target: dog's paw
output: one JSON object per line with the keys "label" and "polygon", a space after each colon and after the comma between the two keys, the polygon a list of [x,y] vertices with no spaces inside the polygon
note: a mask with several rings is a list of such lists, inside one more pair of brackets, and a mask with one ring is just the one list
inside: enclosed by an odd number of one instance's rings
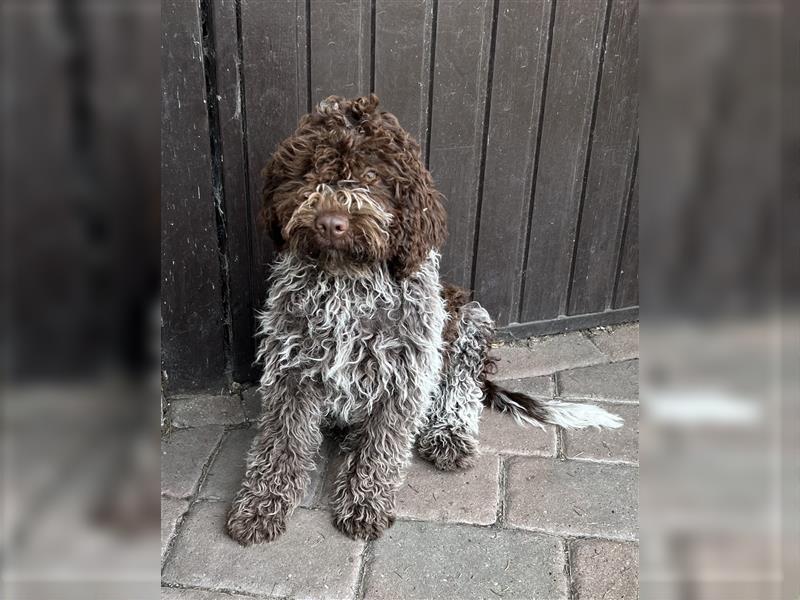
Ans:
{"label": "dog's paw", "polygon": [[381,537],[384,531],[392,526],[396,520],[394,515],[369,506],[352,507],[352,511],[346,514],[336,513],[334,517],[334,524],[337,529],[352,539],[361,540],[375,540]]}
{"label": "dog's paw", "polygon": [[474,438],[466,434],[449,430],[445,432],[440,431],[423,434],[419,439],[417,445],[418,452],[421,458],[432,463],[438,469],[444,471],[450,471],[465,470],[473,467],[477,459],[478,453],[477,443]]}
{"label": "dog's paw", "polygon": [[240,504],[234,504],[228,515],[226,523],[226,531],[231,538],[243,546],[273,541],[286,531],[286,517],[282,512],[272,514],[262,511],[264,507],[260,507],[254,504],[248,507]]}

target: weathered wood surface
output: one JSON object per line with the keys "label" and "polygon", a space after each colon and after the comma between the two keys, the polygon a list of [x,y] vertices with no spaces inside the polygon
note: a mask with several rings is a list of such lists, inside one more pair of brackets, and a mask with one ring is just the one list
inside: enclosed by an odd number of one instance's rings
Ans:
{"label": "weathered wood surface", "polygon": [[162,253],[161,266],[162,368],[168,386],[182,388],[200,387],[222,381],[226,368],[225,335],[218,240],[215,212],[217,208],[212,187],[212,167],[203,60],[199,2],[184,1],[166,2],[163,8],[162,42],[161,169],[161,237]]}
{"label": "weathered wood surface", "polygon": [[614,279],[611,275],[617,262],[618,242],[624,222],[627,198],[633,171],[633,156],[636,148],[638,107],[638,0],[617,0],[612,4],[593,136],[579,231],[577,236],[570,292],[569,314],[593,313],[610,308],[612,302]]}
{"label": "weathered wood surface", "polygon": [[213,5],[210,22],[212,26],[215,87],[218,119],[218,139],[222,156],[219,191],[224,208],[220,214],[225,228],[225,264],[228,284],[228,305],[230,324],[231,364],[234,378],[245,379],[250,375],[254,350],[253,329],[254,325],[253,314],[254,302],[252,284],[251,243],[252,235],[249,188],[250,184],[245,129],[246,102],[241,92],[242,68],[238,32],[240,16],[237,0],[217,0]]}
{"label": "weathered wood surface", "polygon": [[[193,364],[186,383],[248,378],[253,350],[253,312],[263,302],[273,247],[257,221],[261,202],[261,170],[278,143],[292,132],[299,118],[330,93],[351,96],[376,91],[384,109],[394,112],[421,145],[438,187],[447,198],[450,236],[443,253],[442,277],[475,290],[475,297],[487,306],[499,325],[517,333],[555,331],[633,318],[638,300],[638,181],[634,186],[637,139],[637,2],[633,0],[320,0],[164,0],[162,101],[165,124],[164,223],[171,223],[182,210],[180,224],[165,226],[165,263],[169,278],[178,270],[188,279],[165,287],[165,364]],[[210,34],[205,41],[208,71],[203,73],[201,32]]]}
{"label": "weathered wood surface", "polygon": [[242,82],[240,92],[245,102],[246,120],[244,125],[248,151],[249,196],[252,237],[252,298],[256,306],[260,306],[265,294],[268,269],[273,253],[272,243],[261,228],[258,216],[261,205],[262,169],[278,144],[293,132],[301,115],[309,111],[310,103],[308,89],[307,41],[306,3],[291,0],[241,0]]}
{"label": "weathered wood surface", "polygon": [[393,113],[420,144],[424,157],[427,142],[429,106],[429,87],[433,18],[433,3],[425,0],[375,0],[374,90],[381,99],[381,108]]}
{"label": "weathered wood surface", "polygon": [[590,134],[604,31],[607,1],[578,2],[568,1],[557,2],[540,149],[530,225],[529,243],[520,321],[543,320],[565,314],[572,255],[577,227]]}
{"label": "weathered wood surface", "polygon": [[639,283],[638,279],[639,265],[639,232],[638,228],[639,216],[639,185],[638,172],[634,172],[634,185],[632,190],[627,213],[625,230],[621,245],[619,266],[615,273],[616,279],[613,307],[618,309],[639,304]]}
{"label": "weathered wood surface", "polygon": [[475,258],[474,290],[476,299],[483,303],[497,321],[504,324],[517,320],[529,218],[532,186],[538,150],[537,142],[541,123],[541,111],[547,61],[552,7],[552,0],[536,0],[529,3],[503,2],[499,11],[492,86],[492,104],[488,127],[479,235]]}
{"label": "weathered wood surface", "polygon": [[311,41],[310,52],[311,84],[311,97],[313,104],[332,94],[348,97],[360,96],[369,93],[371,85],[370,78],[371,52],[371,0],[337,0],[315,1],[308,3],[311,9],[310,20]]}
{"label": "weathered wood surface", "polygon": [[490,54],[493,3],[488,0],[452,0],[439,3],[436,28],[434,72],[431,92],[434,97],[430,136],[429,167],[439,188],[445,194],[448,217],[449,238],[442,254],[441,272],[443,278],[457,285],[470,287],[481,171],[481,151],[487,95],[486,91]]}

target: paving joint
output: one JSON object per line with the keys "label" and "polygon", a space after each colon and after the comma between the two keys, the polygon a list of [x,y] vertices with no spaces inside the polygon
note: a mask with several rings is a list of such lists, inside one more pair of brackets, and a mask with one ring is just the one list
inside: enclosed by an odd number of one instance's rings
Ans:
{"label": "paving joint", "polygon": [[617,460],[613,459],[608,459],[581,457],[576,456],[574,457],[570,457],[564,456],[564,460],[572,462],[578,462],[605,465],[616,465],[639,468],[639,462],[629,461],[622,459]]}
{"label": "paving joint", "polygon": [[555,458],[563,460],[566,460],[566,448],[564,436],[564,431],[562,427],[556,427],[556,453]]}
{"label": "paving joint", "polygon": [[162,582],[160,587],[169,589],[204,592],[216,594],[223,594],[232,596],[236,596],[261,600],[290,600],[283,597],[255,594],[244,591],[238,591],[226,588],[213,588],[198,586],[183,585],[169,582]]}
{"label": "paving joint", "polygon": [[577,592],[573,575],[573,569],[572,542],[569,538],[564,538],[564,551],[565,569],[567,588],[567,600],[577,600]]}
{"label": "paving joint", "polygon": [[361,563],[359,569],[355,591],[353,596],[354,600],[363,600],[365,599],[368,574],[373,556],[374,551],[373,546],[374,542],[370,540],[366,542],[365,546],[360,556]]}
{"label": "paving joint", "polygon": [[606,398],[592,398],[566,397],[558,396],[553,399],[560,402],[577,403],[597,403],[606,405],[639,406],[640,402],[639,400]]}
{"label": "paving joint", "polygon": [[[516,526],[509,524],[503,529],[518,531],[524,531],[558,538],[568,540],[596,540],[614,542],[639,544],[638,538],[628,538],[620,536],[606,535],[596,535],[581,533],[577,534],[573,533],[548,531],[541,528],[526,526]],[[472,526],[481,527],[476,525]]]}
{"label": "paving joint", "polygon": [[161,576],[163,577],[165,568],[171,559],[173,554],[175,544],[180,535],[183,524],[188,515],[200,499],[200,492],[207,478],[211,466],[216,459],[224,441],[228,436],[228,432],[224,429],[214,448],[202,468],[200,476],[194,488],[193,493],[188,499],[188,506],[184,512],[177,521],[174,531],[167,544],[161,566]]}
{"label": "paving joint", "polygon": [[505,526],[506,503],[507,493],[506,495],[507,481],[507,468],[506,464],[507,460],[504,455],[498,455],[499,460],[498,479],[498,499],[495,523],[494,525],[499,528],[504,528]]}

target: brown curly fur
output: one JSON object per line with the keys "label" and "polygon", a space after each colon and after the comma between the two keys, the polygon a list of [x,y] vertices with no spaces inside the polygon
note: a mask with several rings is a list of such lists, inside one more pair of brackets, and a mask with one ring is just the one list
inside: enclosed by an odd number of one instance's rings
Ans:
{"label": "brown curly fur", "polygon": [[[421,160],[419,146],[400,125],[396,117],[390,113],[378,110],[378,97],[372,95],[351,100],[333,95],[321,103],[313,113],[304,116],[293,135],[282,142],[264,169],[263,203],[261,216],[279,252],[288,245],[286,227],[303,200],[313,194],[319,185],[351,181],[353,185],[368,189],[371,196],[393,217],[387,236],[377,238],[370,230],[369,214],[360,220],[351,218],[350,229],[336,253],[332,253],[309,227],[292,235],[296,249],[317,256],[321,254],[336,255],[348,263],[388,261],[395,276],[404,278],[415,272],[433,249],[441,249],[446,237],[446,216],[441,195],[435,188],[430,174]],[[374,241],[365,251],[365,238]]]}
{"label": "brown curly fur", "polygon": [[447,323],[443,332],[443,339],[446,343],[450,343],[454,341],[458,333],[458,320],[460,308],[470,301],[470,291],[448,283],[443,283],[442,295],[445,301],[445,305],[448,317]]}

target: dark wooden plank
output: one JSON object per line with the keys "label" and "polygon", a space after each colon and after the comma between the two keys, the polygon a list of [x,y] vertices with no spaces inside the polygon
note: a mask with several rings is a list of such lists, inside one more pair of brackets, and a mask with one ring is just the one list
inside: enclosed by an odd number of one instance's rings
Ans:
{"label": "dark wooden plank", "polygon": [[532,0],[524,3],[502,1],[499,6],[493,70],[492,96],[485,164],[482,202],[474,281],[475,296],[490,312],[499,326],[516,320],[520,294],[521,272],[524,262],[528,218],[549,33],[551,0]]}
{"label": "dark wooden plank", "polygon": [[161,314],[164,325],[162,331],[162,367],[170,390],[212,386],[222,380],[225,368],[223,320],[220,286],[221,282],[212,185],[208,117],[205,99],[200,19],[197,0],[166,0],[162,5],[161,75],[162,95],[161,118],[161,207],[162,273]]}
{"label": "dark wooden plank", "polygon": [[469,287],[471,283],[472,259],[478,196],[483,128],[491,37],[491,26],[493,3],[488,0],[453,0],[439,3],[436,27],[434,78],[432,91],[434,95],[429,154],[431,171],[438,187],[447,199],[449,238],[443,252],[441,273],[443,278],[457,285]]}
{"label": "dark wooden plank", "polygon": [[568,0],[557,3],[545,106],[545,112],[533,206],[520,321],[544,320],[564,313],[570,275],[575,235],[596,86],[606,11],[606,0],[586,2]]}
{"label": "dark wooden plank", "polygon": [[261,205],[262,169],[279,143],[293,132],[300,117],[308,111],[307,45],[305,3],[292,0],[242,0],[241,7],[244,95],[247,115],[246,134],[248,153],[249,188],[252,230],[252,299],[259,307],[265,295],[267,268],[273,256],[273,247],[267,235],[259,225],[257,215]]}
{"label": "dark wooden plank", "polygon": [[424,156],[427,133],[429,94],[428,85],[432,37],[433,2],[422,0],[376,0],[375,28],[374,91],[380,96],[382,108],[395,114],[404,128],[419,142]]}
{"label": "dark wooden plank", "polygon": [[251,379],[254,355],[253,320],[253,300],[251,294],[250,226],[251,218],[249,191],[249,176],[246,152],[245,125],[246,106],[242,91],[239,46],[237,4],[236,0],[216,0],[213,4],[212,23],[213,27],[219,138],[222,153],[221,172],[226,240],[226,259],[228,282],[228,309],[230,313],[231,368],[234,380],[241,381]]}
{"label": "dark wooden plank", "polygon": [[613,304],[614,308],[621,308],[639,305],[639,228],[639,182],[638,173],[634,173],[635,180],[630,199],[630,207],[627,212],[627,219],[621,251]]}
{"label": "dark wooden plank", "polygon": [[569,314],[595,313],[609,307],[613,299],[614,271],[633,169],[636,140],[638,128],[638,0],[614,0],[611,9],[591,153],[575,257],[575,264],[570,293]]}
{"label": "dark wooden plank", "polygon": [[360,96],[370,92],[371,40],[371,0],[334,0],[312,1],[310,18],[311,28],[311,101],[315,104],[326,97],[334,94],[346,97]]}

